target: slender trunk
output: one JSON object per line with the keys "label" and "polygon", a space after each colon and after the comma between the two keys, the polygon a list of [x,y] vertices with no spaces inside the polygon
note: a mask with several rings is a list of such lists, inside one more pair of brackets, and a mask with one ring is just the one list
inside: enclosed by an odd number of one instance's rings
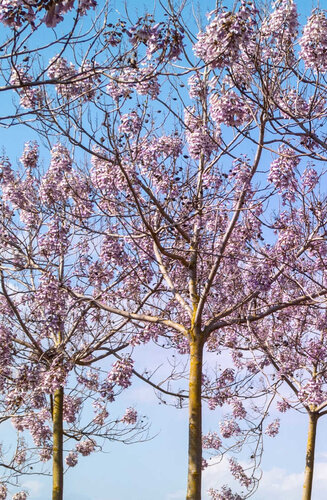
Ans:
{"label": "slender trunk", "polygon": [[63,405],[64,393],[63,388],[59,388],[54,392],[53,409],[53,479],[52,500],[63,500]]}
{"label": "slender trunk", "polygon": [[311,500],[312,488],[313,477],[314,465],[314,457],[316,437],[317,422],[319,414],[315,413],[309,413],[309,423],[307,445],[306,456],[305,479],[304,477],[303,493],[302,500]]}
{"label": "slender trunk", "polygon": [[202,341],[195,339],[190,342],[190,368],[189,391],[189,438],[188,473],[187,500],[201,500],[201,486],[202,464],[202,410],[201,397],[202,375],[203,353],[203,348]]}

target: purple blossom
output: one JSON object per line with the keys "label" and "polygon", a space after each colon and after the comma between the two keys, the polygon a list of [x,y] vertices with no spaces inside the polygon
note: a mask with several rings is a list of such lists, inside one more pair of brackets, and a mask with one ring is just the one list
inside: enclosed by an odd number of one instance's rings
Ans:
{"label": "purple blossom", "polygon": [[244,100],[244,98],[239,97],[234,91],[230,90],[219,96],[219,94],[212,94],[210,98],[210,112],[213,119],[219,124],[224,124],[233,127],[238,127],[251,121],[255,115],[251,105]]}
{"label": "purple blossom", "polygon": [[219,437],[217,433],[213,432],[209,432],[208,434],[202,436],[202,447],[205,449],[214,449],[218,450],[222,445],[221,439]]}
{"label": "purple blossom", "polygon": [[237,12],[221,11],[217,14],[207,27],[205,31],[198,34],[198,42],[194,45],[193,49],[196,56],[202,58],[210,68],[223,68],[230,65],[238,60],[241,48],[246,46],[249,42],[252,34],[252,29],[254,21],[252,16],[254,12],[252,3],[249,7],[246,1],[242,0],[240,9]]}
{"label": "purple blossom", "polygon": [[231,489],[227,486],[223,486],[220,491],[210,488],[208,492],[212,500],[243,500],[241,496],[235,493],[233,493]]}
{"label": "purple blossom", "polygon": [[265,430],[265,434],[271,437],[275,437],[279,432],[280,424],[280,420],[278,419],[276,419],[268,425]]}
{"label": "purple blossom", "polygon": [[94,441],[90,439],[87,439],[82,441],[76,445],[76,451],[82,455],[83,456],[87,456],[91,454],[95,449],[95,443]]}
{"label": "purple blossom", "polygon": [[295,178],[295,170],[298,165],[300,160],[294,150],[283,146],[279,150],[279,156],[271,163],[270,170],[268,177],[269,182],[273,183],[278,192],[282,194],[283,200],[287,200],[294,201],[294,194],[297,187],[297,182]]}
{"label": "purple blossom", "polygon": [[119,132],[128,136],[131,137],[138,135],[141,129],[142,123],[141,119],[136,112],[137,111],[132,111],[131,113],[122,115],[121,118],[121,122],[118,128]]}
{"label": "purple blossom", "polygon": [[118,385],[124,388],[130,387],[131,383],[131,379],[133,367],[133,360],[129,357],[124,359],[118,360],[113,364],[112,369],[108,375],[108,381]]}
{"label": "purple blossom", "polygon": [[235,435],[239,435],[241,432],[241,430],[238,424],[235,419],[229,418],[219,423],[221,424],[220,425],[220,431],[223,437],[225,438],[229,438]]}
{"label": "purple blossom", "polygon": [[131,408],[127,408],[124,415],[122,419],[122,422],[128,424],[135,424],[137,420],[137,415],[138,417],[137,411],[133,408],[129,407]]}
{"label": "purple blossom", "polygon": [[6,500],[7,496],[7,486],[4,484],[0,483],[0,500]]}
{"label": "purple blossom", "polygon": [[27,492],[23,491],[22,491],[20,492],[19,492],[13,495],[12,500],[26,500],[28,495],[27,496]]}
{"label": "purple blossom", "polygon": [[68,467],[74,467],[77,465],[78,461],[78,454],[75,452],[72,451],[68,453],[65,459],[65,462]]}
{"label": "purple blossom", "polygon": [[323,72],[327,72],[327,21],[325,13],[320,10],[316,10],[310,17],[303,30],[303,34],[299,42],[301,48],[300,55],[304,62],[306,67]]}

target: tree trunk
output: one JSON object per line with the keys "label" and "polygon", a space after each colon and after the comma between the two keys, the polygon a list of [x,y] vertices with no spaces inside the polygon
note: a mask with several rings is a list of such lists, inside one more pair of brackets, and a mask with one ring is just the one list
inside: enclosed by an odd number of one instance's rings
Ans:
{"label": "tree trunk", "polygon": [[314,465],[314,454],[315,450],[316,434],[318,415],[317,413],[309,413],[309,423],[307,445],[306,456],[305,479],[304,477],[303,493],[302,500],[311,500],[312,488],[313,477]]}
{"label": "tree trunk", "polygon": [[63,406],[64,392],[62,387],[55,391],[53,405],[53,479],[52,500],[63,500]]}
{"label": "tree trunk", "polygon": [[202,375],[203,353],[203,348],[202,341],[196,339],[190,341],[190,368],[189,391],[189,438],[188,473],[187,500],[201,500],[201,486],[202,464],[202,406],[201,397]]}

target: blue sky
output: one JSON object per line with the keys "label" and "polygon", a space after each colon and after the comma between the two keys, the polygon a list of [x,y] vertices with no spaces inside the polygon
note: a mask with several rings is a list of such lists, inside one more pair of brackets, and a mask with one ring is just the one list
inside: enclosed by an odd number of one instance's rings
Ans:
{"label": "blue sky", "polygon": [[[65,500],[177,500],[185,498],[186,471],[187,467],[187,409],[180,410],[160,404],[152,389],[143,385],[138,380],[134,385],[122,394],[113,406],[113,414],[123,413],[126,407],[133,406],[142,414],[147,415],[152,424],[150,432],[153,438],[147,442],[130,445],[124,445],[120,443],[108,443],[105,448],[105,453],[98,453],[85,458],[81,457],[77,469],[69,471],[66,477]],[[275,438],[267,438],[262,468],[264,473],[260,488],[254,496],[255,500],[296,500],[300,495],[305,458],[306,432],[307,419],[305,415],[290,413],[283,416],[280,434]],[[323,446],[327,437],[327,416],[318,423],[317,463],[313,498],[317,500],[325,500],[327,488],[327,447]],[[19,157],[27,137],[24,132],[1,129],[0,148],[5,147],[9,157]],[[204,490],[230,481],[225,463],[211,466],[204,472]],[[23,482],[31,491],[30,500],[43,500],[48,497],[48,481],[43,478],[32,477]],[[132,12],[137,8],[139,14],[145,9],[152,11],[153,1],[144,1],[128,0],[128,7]],[[205,430],[218,428],[219,413],[206,411],[204,415]],[[145,363],[149,359],[153,362],[164,362],[164,352],[153,351],[148,346],[143,352]],[[308,15],[312,6],[316,6],[316,2],[303,0],[296,2],[302,15]],[[214,9],[214,2],[202,2],[203,12]],[[124,10],[124,2],[117,0],[111,4],[119,11]],[[3,104],[6,97],[2,93],[1,97]],[[33,138],[34,134],[28,133],[28,139]],[[2,437],[6,439],[5,432]]]}

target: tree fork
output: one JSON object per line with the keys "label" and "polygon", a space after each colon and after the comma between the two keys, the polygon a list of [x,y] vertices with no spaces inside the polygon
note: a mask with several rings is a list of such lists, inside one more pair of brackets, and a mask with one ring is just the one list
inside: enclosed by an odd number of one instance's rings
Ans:
{"label": "tree fork", "polygon": [[201,486],[202,464],[202,407],[201,396],[202,376],[203,354],[203,343],[201,338],[193,338],[190,342],[190,368],[189,391],[189,439],[188,462],[188,474],[187,495],[186,500],[201,500]]}
{"label": "tree fork", "polygon": [[62,387],[61,387],[55,391],[53,405],[53,479],[52,500],[63,500],[63,407],[64,391]]}
{"label": "tree fork", "polygon": [[314,462],[315,446],[316,438],[317,422],[320,414],[309,412],[309,423],[307,444],[306,455],[305,477],[304,479],[302,500],[311,500],[312,490],[313,477],[314,467]]}

